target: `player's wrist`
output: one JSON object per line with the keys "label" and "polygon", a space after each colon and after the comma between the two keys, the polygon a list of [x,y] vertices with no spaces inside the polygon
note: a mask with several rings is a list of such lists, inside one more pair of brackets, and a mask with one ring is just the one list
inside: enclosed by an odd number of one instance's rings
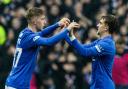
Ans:
{"label": "player's wrist", "polygon": [[71,32],[71,29],[67,28],[65,28],[69,31],[67,32]]}
{"label": "player's wrist", "polygon": [[58,23],[59,28],[60,27],[64,27],[65,25],[66,24],[60,21]]}
{"label": "player's wrist", "polygon": [[59,27],[62,25],[60,24],[62,23],[58,22],[55,24]]}
{"label": "player's wrist", "polygon": [[69,37],[71,41],[75,40],[77,38],[72,34],[71,33]]}

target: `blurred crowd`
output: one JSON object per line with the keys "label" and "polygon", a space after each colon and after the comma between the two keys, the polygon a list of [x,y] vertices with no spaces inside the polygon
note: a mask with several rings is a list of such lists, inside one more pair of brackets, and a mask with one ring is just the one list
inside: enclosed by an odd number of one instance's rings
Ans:
{"label": "blurred crowd", "polygon": [[[98,19],[103,15],[112,14],[116,15],[118,20],[119,20],[119,25],[117,28],[117,32],[113,33],[113,37],[116,43],[116,48],[117,50],[113,67],[113,79],[116,85],[117,89],[128,89],[128,33],[128,0],[0,0],[0,89],[4,89],[4,85],[9,72],[10,72],[13,59],[13,55],[15,50],[15,47],[19,32],[24,28],[27,26],[27,22],[25,18],[26,11],[28,8],[35,7],[39,7],[45,10],[46,17],[47,21],[47,26],[55,23],[61,19],[63,17],[68,17],[71,21],[75,20],[74,21],[78,22],[81,26],[79,30],[77,30],[76,37],[83,43],[89,43],[97,39],[98,35],[96,34],[97,30],[96,26],[98,22]],[[38,56],[37,65],[34,71],[33,76],[31,82],[31,89],[89,89],[89,85],[91,81],[91,59],[89,58],[86,59],[76,54],[76,52],[64,41],[62,41],[52,46],[45,46],[41,47],[40,52]],[[55,34],[60,30],[58,30],[53,33],[54,34],[48,35],[51,36]]]}

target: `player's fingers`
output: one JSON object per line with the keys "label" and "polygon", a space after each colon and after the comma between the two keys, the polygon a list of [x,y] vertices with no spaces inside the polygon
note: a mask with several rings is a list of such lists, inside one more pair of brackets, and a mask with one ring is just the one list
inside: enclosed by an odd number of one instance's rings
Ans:
{"label": "player's fingers", "polygon": [[73,26],[73,28],[78,28],[80,26]]}
{"label": "player's fingers", "polygon": [[75,28],[79,28],[81,26],[79,24],[75,24],[74,27]]}
{"label": "player's fingers", "polygon": [[68,26],[69,26],[70,23],[66,22],[65,21],[65,25]]}
{"label": "player's fingers", "polygon": [[77,22],[73,22],[70,24],[78,25],[78,23]]}
{"label": "player's fingers", "polygon": [[59,21],[70,23],[70,20],[67,18],[63,18]]}
{"label": "player's fingers", "polygon": [[70,23],[70,21],[67,17],[66,21],[69,23]]}
{"label": "player's fingers", "polygon": [[81,26],[79,24],[75,22],[75,23],[72,24],[75,26]]}
{"label": "player's fingers", "polygon": [[70,20],[67,18],[63,18],[63,20],[69,23],[70,23]]}

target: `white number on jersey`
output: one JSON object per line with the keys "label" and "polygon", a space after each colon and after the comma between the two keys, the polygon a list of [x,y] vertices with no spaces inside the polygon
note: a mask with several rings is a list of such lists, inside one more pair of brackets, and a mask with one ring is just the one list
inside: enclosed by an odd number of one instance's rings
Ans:
{"label": "white number on jersey", "polygon": [[13,67],[17,67],[18,62],[22,53],[22,48],[16,48],[14,56],[13,65]]}

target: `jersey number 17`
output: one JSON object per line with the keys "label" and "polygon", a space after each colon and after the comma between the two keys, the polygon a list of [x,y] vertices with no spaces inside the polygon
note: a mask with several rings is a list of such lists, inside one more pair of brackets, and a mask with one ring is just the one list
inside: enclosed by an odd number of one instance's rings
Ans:
{"label": "jersey number 17", "polygon": [[22,48],[16,48],[14,56],[13,65],[13,67],[17,67],[20,57],[22,53]]}

